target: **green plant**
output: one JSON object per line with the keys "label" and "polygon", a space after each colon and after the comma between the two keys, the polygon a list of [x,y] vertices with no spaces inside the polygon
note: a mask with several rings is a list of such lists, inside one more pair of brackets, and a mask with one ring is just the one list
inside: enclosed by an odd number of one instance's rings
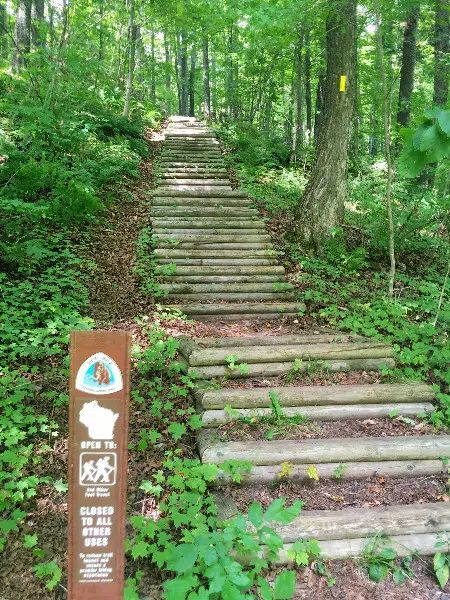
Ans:
{"label": "green plant", "polygon": [[437,552],[434,556],[433,561],[433,566],[435,574],[441,588],[443,589],[446,585],[449,579],[450,573],[450,555],[446,553],[441,552]]}
{"label": "green plant", "polygon": [[361,560],[361,564],[366,570],[369,577],[372,581],[379,582],[386,578],[391,573],[395,584],[399,584],[403,583],[406,577],[412,579],[414,574],[411,568],[412,556],[406,556],[397,565],[397,554],[394,549],[385,545],[390,541],[380,533],[369,540],[364,549]]}
{"label": "green plant", "polygon": [[284,417],[283,409],[280,400],[279,395],[275,392],[269,390],[269,397],[271,402],[271,406],[272,414],[276,422],[280,422]]}
{"label": "green plant", "polygon": [[[136,536],[128,544],[128,550],[134,559],[149,557],[161,568],[174,576],[164,583],[165,598],[173,598],[176,593],[183,596],[193,593],[219,598],[221,594],[245,594],[254,584],[266,598],[276,598],[261,574],[276,557],[282,545],[282,541],[269,526],[270,522],[288,523],[297,516],[302,505],[299,501],[287,508],[284,499],[276,499],[265,512],[259,503],[254,503],[249,507],[248,518],[254,529],[250,529],[243,515],[239,515],[221,525],[217,519],[217,513],[213,498],[207,492],[207,485],[217,477],[218,469],[215,465],[201,464],[198,460],[184,459],[169,455],[160,471],[156,472],[151,490],[158,499],[162,493],[159,483],[166,482],[166,491],[158,506],[160,516],[156,521],[140,516],[131,517]],[[295,579],[293,572],[286,571],[278,577],[275,586],[279,597],[290,598],[294,593]],[[265,557],[260,555],[260,544],[264,544],[267,549]],[[239,562],[245,555],[245,563]]]}
{"label": "green plant", "polygon": [[336,479],[341,479],[345,473],[349,465],[340,463],[334,470],[333,473],[333,477]]}
{"label": "green plant", "polygon": [[237,370],[243,375],[248,374],[250,370],[248,364],[244,363],[238,363],[240,357],[232,354],[225,357],[228,369],[231,371]]}
{"label": "green plant", "polygon": [[223,472],[230,477],[233,483],[240,484],[245,475],[251,472],[253,466],[251,462],[247,461],[233,460],[227,460],[221,464],[221,468]]}

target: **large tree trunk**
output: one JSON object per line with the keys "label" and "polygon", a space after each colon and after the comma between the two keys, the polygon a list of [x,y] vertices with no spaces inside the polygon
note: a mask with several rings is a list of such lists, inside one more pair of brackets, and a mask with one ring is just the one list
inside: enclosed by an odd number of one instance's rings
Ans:
{"label": "large tree trunk", "polygon": [[450,66],[450,4],[449,0],[436,0],[435,7],[435,22],[434,45],[435,60],[434,61],[434,88],[433,101],[435,105],[446,105],[448,99]]}
{"label": "large tree trunk", "polygon": [[303,35],[303,27],[299,25],[297,26],[298,32],[294,53],[294,94],[293,105],[294,109],[293,114],[293,128],[292,143],[291,162],[293,163],[297,162],[299,148],[303,147],[303,128],[302,109],[303,97],[302,74],[303,70],[302,59]]}
{"label": "large tree trunk", "polygon": [[195,117],[195,81],[196,59],[196,47],[194,42],[191,49],[191,59],[189,79],[189,116]]}
{"label": "large tree trunk", "polygon": [[207,33],[204,33],[203,38],[202,51],[203,49],[203,87],[204,91],[203,106],[204,117],[208,120],[211,116],[211,101],[210,78],[209,53],[209,44],[208,37]]}
{"label": "large tree trunk", "polygon": [[346,183],[349,144],[351,133],[351,126],[354,108],[355,84],[356,5],[356,0],[338,0],[333,3],[327,23],[326,49],[327,65],[323,111],[317,146],[316,159],[305,193],[297,208],[295,228],[298,238],[302,240],[305,246],[320,251],[324,241],[330,234],[330,229],[339,225],[342,221],[347,188]]}
{"label": "large tree trunk", "polygon": [[317,147],[321,125],[323,120],[324,101],[325,87],[325,73],[322,69],[319,73],[318,78],[316,93],[315,115],[314,122],[314,145]]}
{"label": "large tree trunk", "polygon": [[0,58],[6,58],[8,53],[7,20],[6,2],[0,2]]}
{"label": "large tree trunk", "polygon": [[183,115],[188,115],[188,99],[189,95],[188,76],[188,67],[187,44],[187,35],[185,31],[182,31],[181,36],[180,59],[180,90],[181,94],[180,113]]}
{"label": "large tree trunk", "polygon": [[32,42],[34,47],[40,47],[45,46],[46,42],[45,7],[45,0],[32,0],[31,27],[31,32]]}
{"label": "large tree trunk", "polygon": [[30,38],[31,20],[31,0],[18,0],[16,11],[16,18],[14,34],[14,49],[12,63],[13,71],[17,72],[23,67],[26,56],[30,51],[31,37]]}
{"label": "large tree trunk", "polygon": [[237,34],[236,29],[234,24],[231,24],[228,32],[227,53],[227,67],[226,92],[228,115],[232,118],[237,115],[237,100],[236,96],[237,86],[236,39]]}
{"label": "large tree trunk", "polygon": [[166,110],[169,115],[171,111],[171,103],[170,99],[171,95],[171,60],[170,47],[169,40],[167,32],[164,32],[164,40],[165,62],[165,84],[167,97],[166,104]]}
{"label": "large tree trunk", "polygon": [[399,92],[397,119],[397,123],[402,126],[406,126],[409,123],[411,110],[411,99],[414,83],[414,75],[416,59],[416,36],[419,17],[419,6],[413,6],[408,15],[404,31],[403,42]]}
{"label": "large tree trunk", "polygon": [[305,41],[304,39],[305,47],[304,72],[305,90],[306,118],[307,142],[310,143],[312,135],[312,101],[311,78],[311,58],[310,35],[309,29],[307,29],[305,33]]}
{"label": "large tree trunk", "polygon": [[156,66],[155,53],[155,32],[153,29],[151,32],[151,68],[150,79],[151,77],[150,86],[150,95],[151,101],[155,106],[156,102],[156,74],[155,70]]}
{"label": "large tree trunk", "polygon": [[182,114],[182,92],[180,72],[181,70],[181,34],[177,31],[175,39],[175,53],[174,58],[175,76],[177,89],[178,105],[178,114]]}
{"label": "large tree trunk", "polygon": [[128,69],[125,99],[123,114],[124,117],[128,117],[130,112],[130,108],[133,89],[133,83],[135,63],[136,48],[137,28],[135,24],[135,7],[134,0],[129,0],[129,9],[128,32],[129,39],[128,62]]}

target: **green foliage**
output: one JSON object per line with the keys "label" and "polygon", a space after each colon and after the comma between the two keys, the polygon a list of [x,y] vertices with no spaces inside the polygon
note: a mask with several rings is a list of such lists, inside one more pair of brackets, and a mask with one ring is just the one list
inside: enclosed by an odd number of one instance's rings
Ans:
{"label": "green foliage", "polygon": [[434,571],[437,579],[442,590],[446,585],[449,579],[450,573],[450,555],[442,552],[437,552],[434,556],[433,563]]}
{"label": "green foliage", "polygon": [[39,485],[49,480],[33,473],[42,460],[51,448],[43,446],[40,452],[36,453],[36,445],[40,439],[42,444],[48,436],[56,433],[57,427],[55,423],[46,416],[37,414],[32,405],[32,401],[36,393],[35,387],[28,378],[17,371],[4,371],[0,380],[0,396],[2,409],[0,419],[0,513],[0,552],[3,548],[8,532],[16,531],[19,524],[26,514],[21,507],[25,507],[30,499],[36,496]]}
{"label": "green foliage", "polygon": [[[129,551],[134,559],[150,558],[161,569],[172,574],[173,578],[164,583],[165,598],[173,598],[175,593],[182,598],[191,597],[221,598],[226,597],[247,597],[246,593],[255,585],[264,598],[292,598],[295,587],[295,574],[290,571],[285,571],[277,577],[272,591],[261,574],[276,557],[283,544],[280,538],[269,526],[271,522],[288,523],[297,516],[301,508],[301,503],[297,502],[286,508],[284,499],[277,499],[264,511],[260,504],[254,502],[249,508],[248,519],[255,529],[250,528],[244,516],[240,514],[222,524],[218,520],[214,500],[207,492],[207,485],[217,477],[218,469],[213,465],[203,465],[198,460],[182,459],[172,455],[164,461],[163,470],[156,474],[155,481],[164,480],[167,488],[164,497],[159,504],[160,517],[155,521],[139,516],[131,518],[135,536],[128,544]],[[267,553],[264,557],[260,556],[260,544],[266,545]],[[245,563],[240,562],[245,556]]]}
{"label": "green foliage", "polygon": [[369,541],[364,549],[361,564],[366,571],[371,580],[378,583],[387,578],[389,574],[392,574],[393,581],[397,584],[403,584],[406,578],[412,579],[414,574],[411,568],[412,556],[406,556],[397,565],[397,554],[395,550],[385,545],[389,541],[381,535],[377,535]]}
{"label": "green foliage", "polygon": [[0,311],[3,316],[0,326],[0,335],[2,342],[0,349],[0,363],[4,361],[18,362],[30,359],[34,361],[47,357],[62,354],[65,350],[70,330],[91,328],[92,320],[83,316],[81,312],[88,307],[87,290],[80,280],[79,271],[83,263],[65,244],[63,232],[50,237],[42,247],[45,252],[45,256],[39,255],[34,260],[30,258],[26,266],[22,268],[16,276],[8,276],[0,271],[0,282],[2,289],[0,300]]}
{"label": "green foliage", "polygon": [[415,131],[411,129],[405,131],[405,143],[402,154],[399,161],[400,171],[405,177],[416,177],[422,172],[426,165],[439,162],[447,158],[450,154],[450,111],[439,107],[435,107],[426,111],[421,124]]}
{"label": "green foliage", "polygon": [[298,540],[293,544],[288,552],[288,556],[297,566],[308,566],[310,562],[317,560],[321,554],[320,544],[315,540]]}
{"label": "green foliage", "polygon": [[262,165],[267,168],[279,166],[288,164],[290,156],[290,149],[282,139],[276,135],[267,135],[267,132],[261,132],[245,123],[236,122],[231,124],[226,124],[215,128],[218,134],[233,153],[235,159],[251,167],[254,167]]}
{"label": "green foliage", "polygon": [[228,369],[231,371],[237,370],[243,375],[249,374],[249,368],[248,364],[244,363],[239,363],[239,356],[231,354],[225,357]]}
{"label": "green foliage", "polygon": [[250,473],[252,469],[252,463],[248,461],[235,460],[231,459],[222,463],[221,466],[223,473],[229,475],[233,483],[241,483],[246,474]]}

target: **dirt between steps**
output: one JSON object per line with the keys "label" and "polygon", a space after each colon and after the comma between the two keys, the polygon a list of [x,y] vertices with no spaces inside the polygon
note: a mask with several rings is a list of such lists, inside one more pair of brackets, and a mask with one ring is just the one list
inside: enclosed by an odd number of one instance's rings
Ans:
{"label": "dirt between steps", "polygon": [[434,475],[410,478],[387,478],[380,476],[369,477],[364,480],[328,480],[310,481],[303,483],[282,482],[273,484],[273,486],[255,485],[250,486],[230,484],[221,487],[221,491],[233,500],[239,511],[246,512],[250,504],[254,501],[260,502],[266,508],[274,498],[285,497],[288,505],[296,500],[301,499],[304,503],[304,510],[337,510],[350,507],[372,507],[399,504],[450,502],[446,484],[448,479],[447,475]]}
{"label": "dirt between steps", "polygon": [[346,420],[331,422],[306,421],[299,424],[295,424],[282,420],[278,423],[272,420],[255,419],[254,423],[246,423],[240,420],[220,426],[215,432],[221,441],[264,440],[270,439],[277,440],[283,439],[296,440],[309,439],[375,437],[406,436],[418,436],[442,433],[424,421],[408,418],[396,417],[394,418],[355,420]]}

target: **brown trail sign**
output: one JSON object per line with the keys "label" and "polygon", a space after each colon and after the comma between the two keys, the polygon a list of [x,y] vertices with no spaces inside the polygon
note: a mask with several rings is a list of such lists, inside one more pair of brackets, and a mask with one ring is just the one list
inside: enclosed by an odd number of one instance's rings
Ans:
{"label": "brown trail sign", "polygon": [[69,600],[122,600],[124,583],[124,554],[129,391],[129,358],[130,336],[127,332],[115,331],[75,331],[71,336],[70,428],[69,449]]}

